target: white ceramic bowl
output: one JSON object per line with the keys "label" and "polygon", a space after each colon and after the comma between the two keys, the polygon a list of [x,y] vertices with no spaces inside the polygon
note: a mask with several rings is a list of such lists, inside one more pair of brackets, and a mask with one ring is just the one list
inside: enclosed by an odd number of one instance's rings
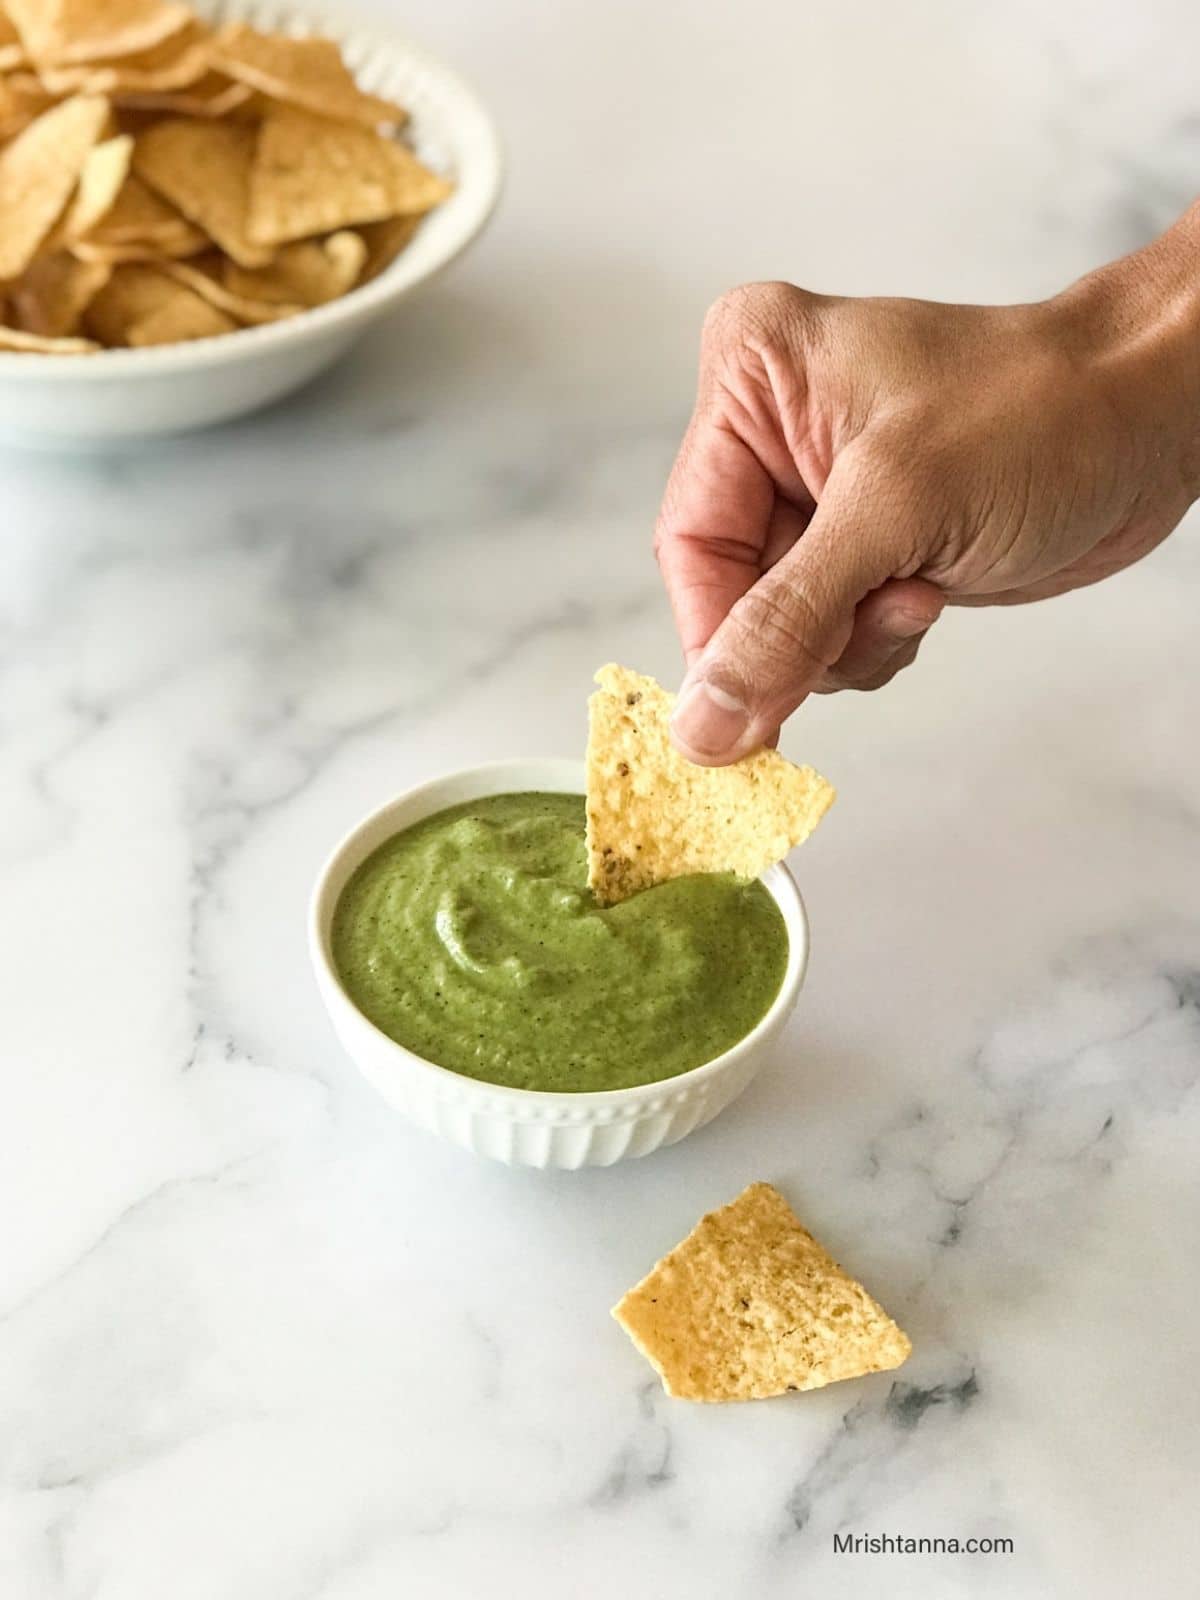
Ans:
{"label": "white ceramic bowl", "polygon": [[320,3],[292,5],[289,0],[194,0],[196,11],[210,20],[241,19],[263,28],[294,33],[318,32],[337,40],[362,86],[406,105],[412,117],[407,133],[422,160],[455,180],[454,195],[426,218],[410,245],[374,281],[336,301],[287,320],[185,344],[75,356],[46,356],[0,353],[0,433],[6,442],[49,448],[93,448],[211,425],[257,408],[302,385],[333,362],[374,321],[457,256],[485,225],[499,194],[503,160],[494,126],[478,99],[456,74],[404,39],[361,27]]}
{"label": "white ceramic bowl", "polygon": [[788,960],[780,991],[768,1012],[749,1034],[714,1060],[675,1077],[634,1088],[569,1094],[516,1089],[473,1080],[427,1061],[388,1038],[361,1013],[344,992],[331,960],[330,933],[335,906],[348,878],[369,854],[393,834],[444,808],[488,795],[525,791],[583,793],[583,763],[559,760],[515,760],[488,764],[448,775],[402,794],[368,817],[341,841],[319,875],[310,906],[310,951],[320,992],[344,1048],[383,1097],[422,1126],[478,1154],[512,1164],[554,1169],[609,1164],[675,1143],[716,1116],[747,1086],[796,1003],[806,970],[809,942],[805,908],[792,876],[782,864],[769,870],[762,879],[784,916],[789,940]]}

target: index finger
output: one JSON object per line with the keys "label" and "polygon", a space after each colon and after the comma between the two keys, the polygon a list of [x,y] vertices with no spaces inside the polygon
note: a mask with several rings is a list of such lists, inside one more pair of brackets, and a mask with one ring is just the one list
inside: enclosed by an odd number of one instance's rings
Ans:
{"label": "index finger", "polygon": [[698,411],[690,423],[668,481],[656,529],[655,548],[685,656],[689,663],[704,647],[732,607],[761,576],[775,501],[774,484],[749,446],[721,421],[703,419]]}

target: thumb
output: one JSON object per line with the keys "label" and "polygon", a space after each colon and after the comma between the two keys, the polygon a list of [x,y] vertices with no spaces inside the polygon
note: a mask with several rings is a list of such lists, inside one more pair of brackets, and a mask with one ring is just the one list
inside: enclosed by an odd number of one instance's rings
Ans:
{"label": "thumb", "polygon": [[734,606],[687,672],[672,721],[672,738],[685,756],[702,765],[724,765],[761,746],[840,657],[852,633],[857,603],[888,579],[918,565],[906,532],[896,524],[896,505],[885,503],[847,451],[836,464],[808,528],[789,551]]}

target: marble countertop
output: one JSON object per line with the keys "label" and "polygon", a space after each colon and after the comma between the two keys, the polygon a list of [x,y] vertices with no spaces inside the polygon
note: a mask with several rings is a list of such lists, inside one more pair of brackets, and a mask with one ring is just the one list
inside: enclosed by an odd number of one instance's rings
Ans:
{"label": "marble countertop", "polygon": [[[412,1129],[380,1105],[338,1051],[309,978],[302,910],[318,860],[357,816],[413,780],[484,757],[580,753],[590,672],[613,656],[673,680],[680,669],[648,542],[658,494],[688,409],[697,324],[707,300],[735,280],[778,275],[818,288],[1012,300],[1037,295],[1146,237],[1186,201],[1198,168],[1194,6],[1034,6],[567,3],[376,0],[475,79],[506,131],[512,179],[496,226],[470,257],[319,385],[256,420],[147,452],[76,459],[0,455],[0,1043],[0,1594],[7,1600],[369,1600],[499,1595],[1033,1597],[1184,1593],[1197,1566],[1200,1081],[1200,763],[1196,741],[1200,524],[1111,584],[1036,608],[946,616],[913,670],[882,694],[818,701],[792,722],[784,746],[837,781],[839,807],[795,863],[815,927],[809,988],[773,1061],[730,1112],[680,1147],[607,1171],[546,1175],[487,1165]],[[767,1404],[703,1409],[665,1400],[607,1310],[706,1209],[765,1177],[910,1330],[916,1353],[901,1372]],[[838,1555],[833,1535],[1011,1539],[1009,1554]]]}

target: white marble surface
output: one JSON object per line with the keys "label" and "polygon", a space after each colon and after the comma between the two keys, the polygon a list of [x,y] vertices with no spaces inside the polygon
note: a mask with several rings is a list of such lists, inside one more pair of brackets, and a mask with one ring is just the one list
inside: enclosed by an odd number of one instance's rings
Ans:
{"label": "white marble surface", "polygon": [[[840,805],[797,864],[816,930],[810,987],[774,1062],[730,1114],[679,1148],[614,1170],[546,1177],[478,1163],[385,1113],[337,1053],[306,969],[301,914],[316,862],[351,820],[410,780],[482,756],[579,751],[590,670],[615,655],[671,678],[679,670],[647,534],[687,405],[701,308],[727,282],[767,274],[834,289],[1024,298],[1137,241],[1185,201],[1200,164],[1193,84],[1200,23],[1189,4],[659,5],[407,0],[406,25],[473,74],[505,126],[513,173],[501,218],[472,257],[327,381],[262,419],[138,457],[0,460],[0,1043],[0,1594],[7,1600],[376,1600],[484,1595],[1049,1597],[1189,1593],[1197,1566],[1200,1079],[1200,765],[1196,742],[1200,524],[1115,583],[1041,608],[947,616],[913,672],[881,695],[818,702],[794,720],[785,743],[839,783]],[[917,1352],[903,1373],[742,1409],[668,1403],[607,1313],[616,1296],[707,1209],[755,1178],[770,1178],[911,1330]],[[836,1556],[837,1532],[1012,1538],[1008,1556]]]}

